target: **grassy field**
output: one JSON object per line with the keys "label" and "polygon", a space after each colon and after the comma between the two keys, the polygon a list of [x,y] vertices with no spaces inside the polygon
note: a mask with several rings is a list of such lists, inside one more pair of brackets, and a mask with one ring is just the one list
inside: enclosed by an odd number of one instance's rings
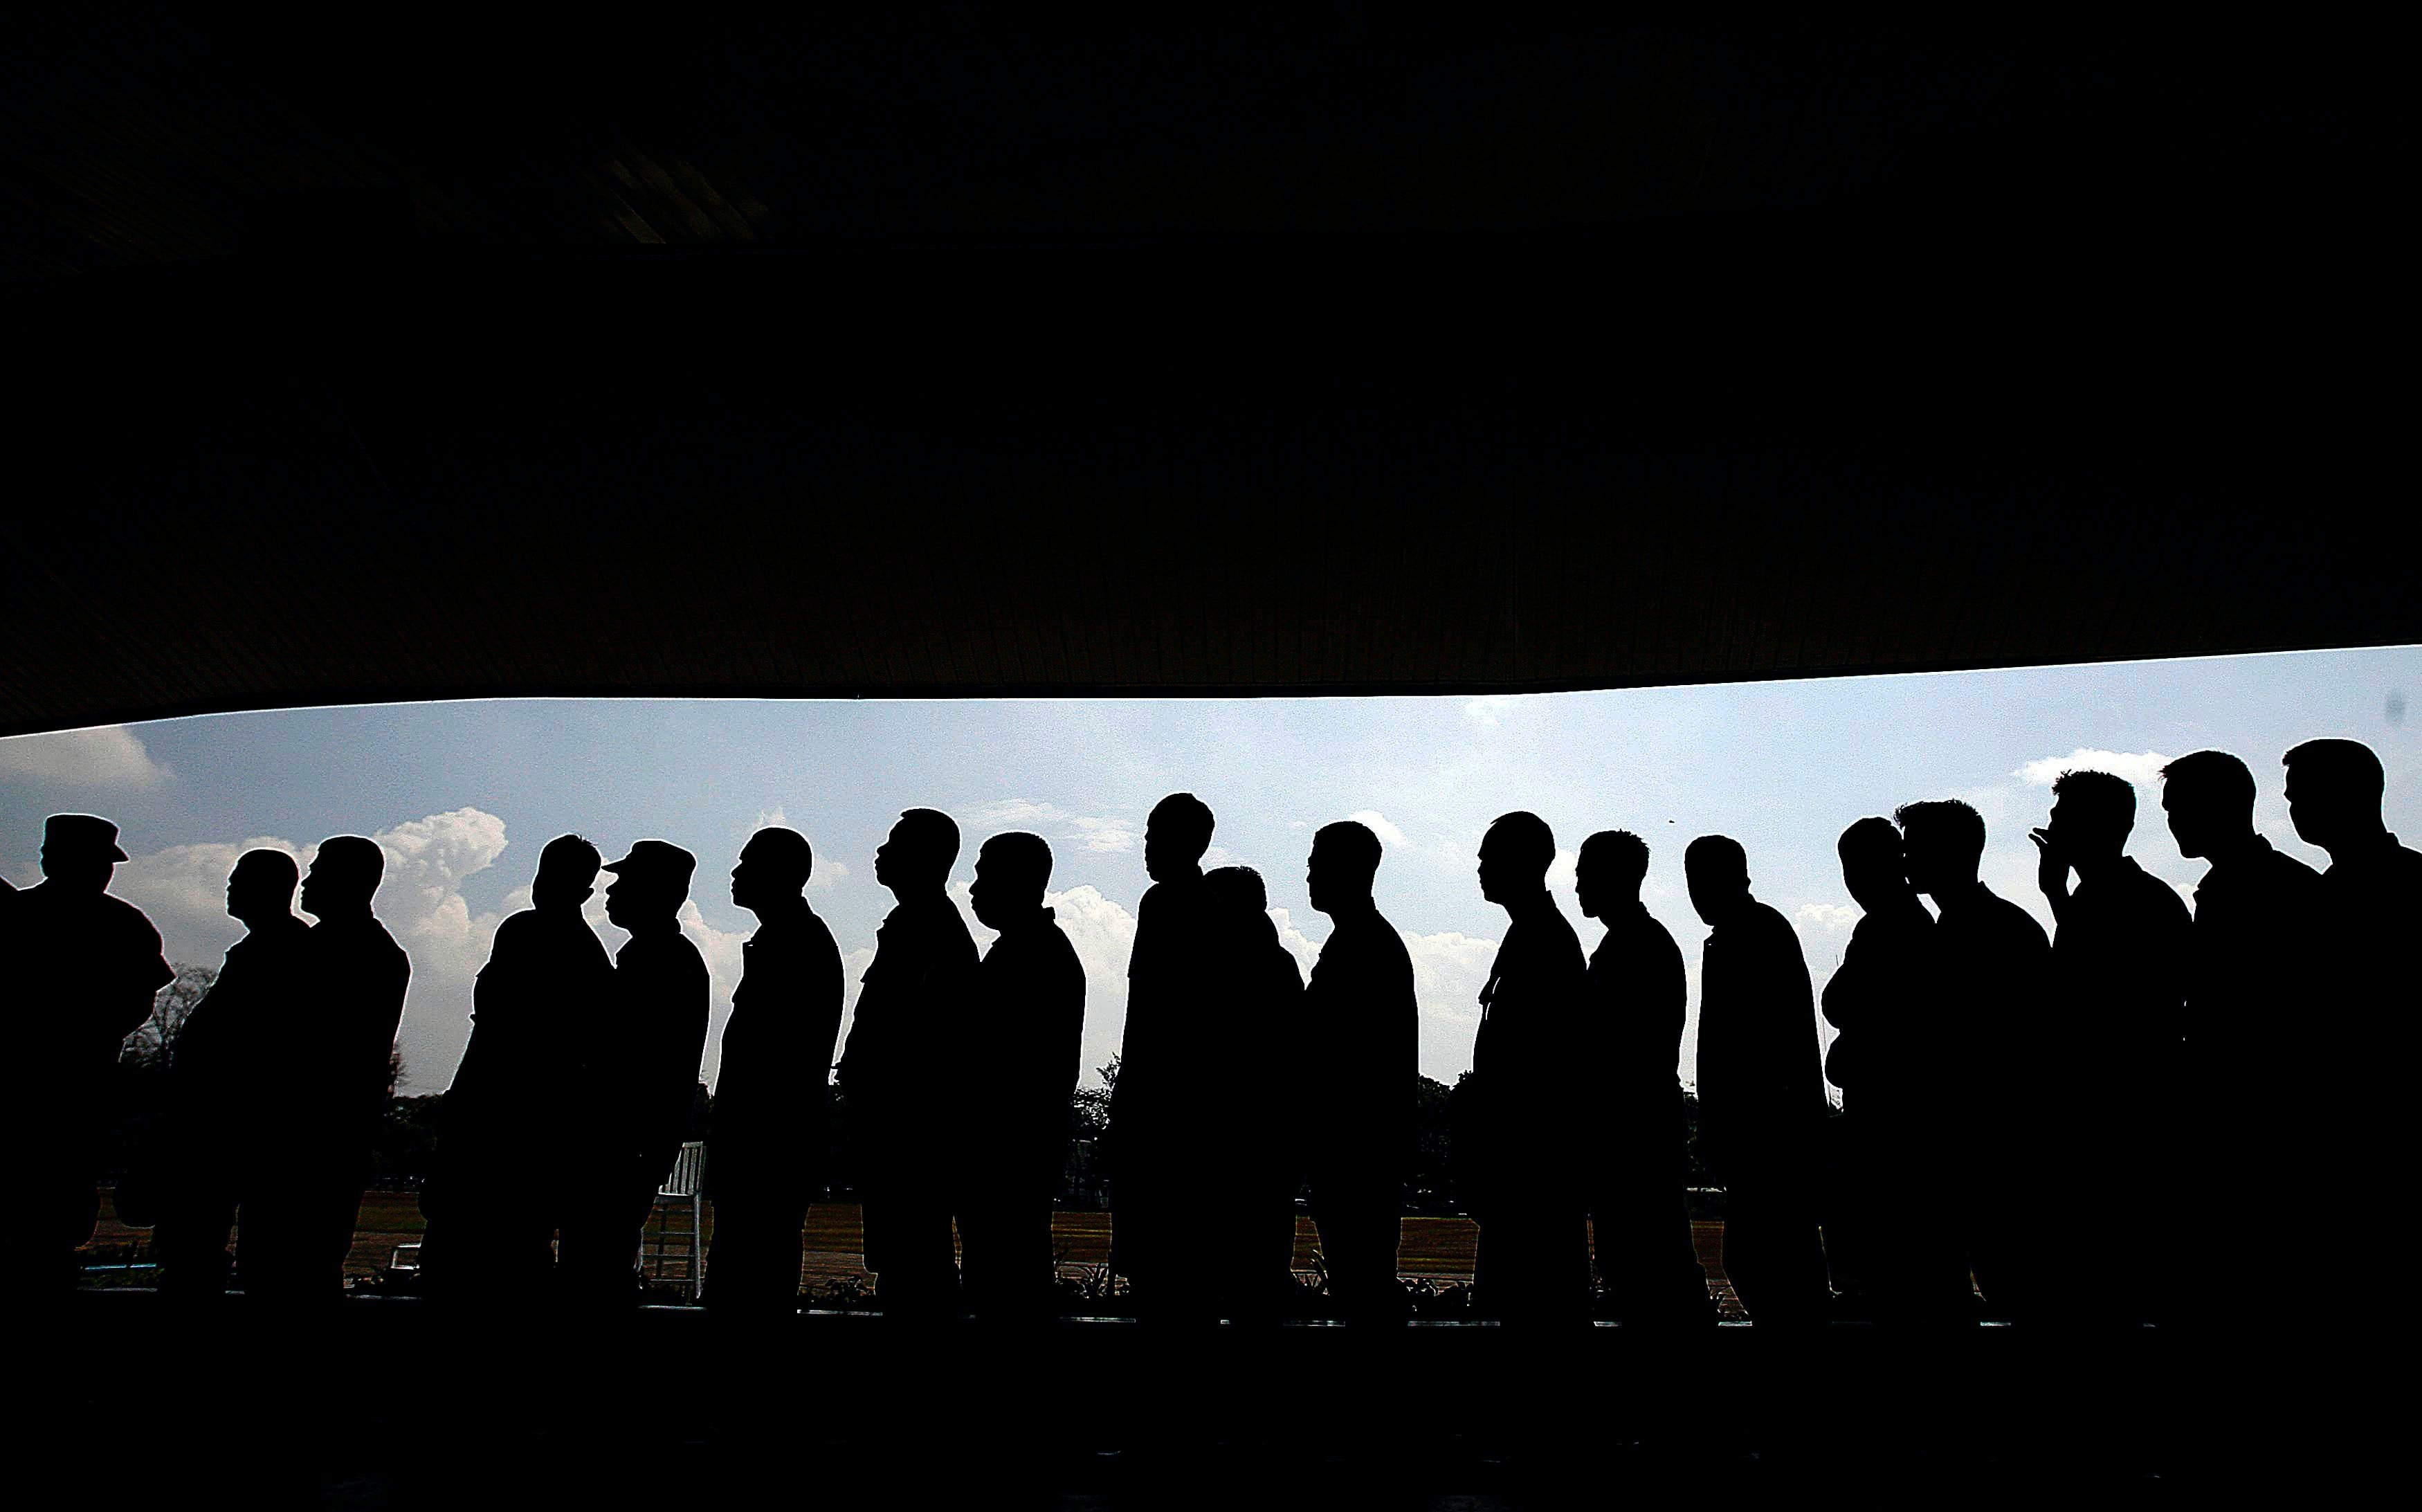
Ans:
{"label": "grassy field", "polygon": [[[1408,1217],[1402,1221],[1398,1270],[1404,1278],[1442,1284],[1470,1280],[1478,1226],[1468,1218]],[[425,1226],[413,1193],[372,1191],[365,1195],[346,1271],[352,1276],[368,1278],[385,1269],[398,1245],[417,1242]],[[836,1201],[812,1207],[803,1240],[805,1281],[810,1292],[828,1281],[865,1275],[861,1263],[862,1233],[859,1205]],[[1109,1256],[1111,1215],[1104,1212],[1059,1211],[1053,1217],[1054,1238],[1063,1267],[1091,1267],[1105,1264]],[[1729,1314],[1735,1307],[1720,1267],[1721,1222],[1692,1224],[1700,1258]],[[148,1240],[148,1231],[128,1229],[114,1220],[104,1192],[102,1215],[93,1241],[95,1247],[118,1248]],[[1317,1231],[1308,1218],[1298,1217],[1295,1264],[1298,1270],[1310,1272],[1317,1247]]]}

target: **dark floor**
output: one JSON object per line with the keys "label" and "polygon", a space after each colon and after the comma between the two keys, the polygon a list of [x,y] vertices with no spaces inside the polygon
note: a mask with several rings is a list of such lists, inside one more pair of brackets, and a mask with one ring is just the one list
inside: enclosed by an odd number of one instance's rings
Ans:
{"label": "dark floor", "polygon": [[31,1436],[56,1468],[85,1467],[86,1501],[211,1495],[250,1504],[430,1508],[496,1504],[706,1505],[763,1494],[840,1506],[908,1504],[1473,1508],[1600,1504],[1639,1494],[1882,1492],[1958,1501],[1990,1490],[2159,1488],[2174,1470],[2187,1383],[2159,1333],[2067,1340],[1989,1327],[1948,1339],[1910,1340],[1846,1325],[1797,1339],[1736,1326],[1668,1342],[1605,1326],[1544,1339],[1481,1324],[1419,1326],[1374,1335],[1321,1326],[1172,1336],[1124,1321],[1062,1320],[1025,1335],[903,1328],[868,1315],[810,1314],[745,1329],[683,1307],[578,1321],[511,1314],[469,1319],[413,1299],[346,1299],[307,1318],[264,1319],[238,1299],[197,1312],[127,1289],[75,1294],[24,1335],[20,1381],[36,1387]]}

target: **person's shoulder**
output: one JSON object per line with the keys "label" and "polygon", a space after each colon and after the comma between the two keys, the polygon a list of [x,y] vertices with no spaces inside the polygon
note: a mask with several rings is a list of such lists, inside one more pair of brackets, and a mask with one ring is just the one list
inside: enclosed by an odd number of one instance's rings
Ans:
{"label": "person's shoulder", "polygon": [[2300,890],[2319,887],[2322,879],[2321,872],[2304,859],[2275,846],[2271,846],[2264,855],[2262,862],[2264,877],[2272,886]]}
{"label": "person's shoulder", "polygon": [[160,937],[156,928],[144,911],[134,904],[113,893],[103,892],[97,897],[94,917],[105,922],[105,926],[132,939],[149,938],[156,942]]}
{"label": "person's shoulder", "polygon": [[2139,864],[2131,884],[2146,908],[2165,915],[2174,915],[2182,920],[2190,915],[2191,911],[2185,900],[2171,884],[2155,875]]}
{"label": "person's shoulder", "polygon": [[2050,949],[2050,937],[2040,922],[2027,910],[2014,901],[1990,892],[1984,917],[1997,932],[2030,940]]}

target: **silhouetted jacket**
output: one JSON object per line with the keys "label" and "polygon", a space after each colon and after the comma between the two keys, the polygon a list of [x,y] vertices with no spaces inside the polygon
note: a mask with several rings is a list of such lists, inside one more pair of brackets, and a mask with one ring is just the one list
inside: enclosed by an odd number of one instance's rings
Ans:
{"label": "silhouetted jacket", "polygon": [[606,1106],[607,1117],[621,1119],[628,1153],[645,1177],[658,1180],[670,1170],[688,1127],[709,1020],[711,986],[708,972],[697,947],[675,926],[635,935],[615,954],[612,1036],[615,1072]]}
{"label": "silhouetted jacket", "polygon": [[2238,1076],[2227,1076],[2222,1067],[2258,1065],[2277,1049],[2275,1028],[2282,1018],[2320,1001],[2330,990],[2319,980],[2327,948],[2321,937],[2324,884],[2321,874],[2257,835],[2245,852],[2212,865],[2197,887],[2193,920],[2194,963],[2189,983],[2187,1039],[2191,1083],[2206,1088],[2208,1101],[2242,1095]]}
{"label": "silhouetted jacket", "polygon": [[327,1156],[354,1163],[364,1158],[389,1094],[392,1056],[411,975],[409,958],[378,920],[368,915],[322,921],[306,937],[303,992],[299,996],[290,1095],[309,1115],[296,1121],[299,1141],[325,1140]]}
{"label": "silhouetted jacket", "polygon": [[559,1137],[580,1096],[574,1049],[594,1032],[594,1017],[614,989],[613,965],[591,925],[574,909],[532,909],[516,912],[498,925],[488,960],[475,979],[471,1034],[442,1106],[440,1152],[449,1169],[470,1161],[502,1165],[493,1173],[507,1181],[529,1178],[526,1164]]}
{"label": "silhouetted jacket", "polygon": [[952,1062],[973,988],[978,952],[956,906],[937,893],[895,905],[878,930],[876,953],[863,976],[854,1021],[839,1070],[841,1087],[850,1097],[907,1095],[921,1088],[946,1095],[957,1084]]}
{"label": "silhouetted jacket", "polygon": [[2089,1089],[2108,1088],[2107,1097],[2128,1108],[2146,1108],[2158,1087],[2165,1096],[2180,1078],[2185,1005],[2192,967],[2192,921],[2187,906],[2171,887],[2145,872],[2131,858],[2121,857],[2103,874],[2081,879],[2061,910],[2052,948],[2057,990],[2092,1033],[2100,1067],[2096,1076],[2071,1084],[2081,1095],[2095,1095]]}
{"label": "silhouetted jacket", "polygon": [[1030,1185],[1055,1180],[1065,1162],[1072,1099],[1078,1077],[1087,985],[1082,965],[1050,908],[1041,908],[1003,931],[983,956],[966,1035],[965,1148],[975,1167]]}
{"label": "silhouetted jacket", "polygon": [[1117,1080],[1112,1093],[1109,1131],[1123,1163],[1137,1153],[1140,1142],[1150,1142],[1171,1133],[1182,1109],[1191,1108],[1208,1082],[1201,1039],[1218,1008],[1214,961],[1221,947],[1203,877],[1199,873],[1155,883],[1140,899],[1129,967],[1129,1000]]}
{"label": "silhouetted jacket", "polygon": [[[2416,969],[2414,940],[2418,915],[2422,915],[2422,853],[2401,845],[2394,833],[2386,833],[2350,855],[2336,855],[2323,875],[2322,901],[2342,942],[2339,947],[2379,989],[2403,990],[2409,1000]],[[2369,1005],[2386,1011],[2389,1002]]]}
{"label": "silhouetted jacket", "polygon": [[2027,1039],[2052,1000],[2054,983],[2051,944],[2040,924],[2022,908],[1980,884],[1940,901],[1934,943],[1946,1080],[1960,1089],[1954,1098],[1963,1123],[1993,1143],[2020,1140],[2035,1115],[2028,1107],[2031,1084],[2038,1066]]}
{"label": "silhouetted jacket", "polygon": [[1475,1037],[1472,1071],[1456,1102],[1454,1133],[1461,1170],[1481,1201],[1528,1189],[1570,1190],[1581,1161],[1581,1095],[1589,1047],[1585,999],[1586,964],[1576,934],[1545,890],[1510,911],[1509,926],[1483,992],[1483,1017]]}
{"label": "silhouetted jacket", "polygon": [[836,941],[825,921],[803,900],[768,914],[743,948],[744,968],[723,1039],[706,1167],[711,1194],[720,1203],[744,1194],[798,1202],[820,1189],[829,1114],[829,1077],[842,1014],[843,970]]}
{"label": "silhouetted jacket", "polygon": [[1842,961],[1821,995],[1823,1016],[1839,1032],[1826,1050],[1823,1067],[1826,1079],[1845,1092],[1844,1110],[1848,1113],[1874,1096],[1903,1103],[1924,1093],[1938,1068],[1927,1052],[1927,1043],[1941,1030],[1927,1019],[1942,1008],[1932,996],[1939,988],[1937,967],[1931,957],[1935,921],[1913,893],[1865,913],[1854,927]]}
{"label": "silhouetted jacket", "polygon": [[1826,1112],[1812,987],[1799,938],[1789,922],[1773,907],[1750,898],[1710,931],[1703,950],[1698,1077],[1701,1153],[1711,1172],[1725,1180],[1798,1165],[1812,1159]]}
{"label": "silhouetted jacket", "polygon": [[266,1079],[267,1037],[295,1022],[310,937],[309,925],[291,913],[260,922],[228,949],[216,979],[180,1030],[166,1084],[171,1158],[187,1164],[235,1158],[269,1129],[259,1125],[269,1110],[282,1105],[285,1093]]}
{"label": "silhouetted jacket", "polygon": [[158,933],[139,908],[111,894],[72,892],[46,880],[8,899],[8,961],[14,978],[4,990],[20,1004],[9,1031],[31,1076],[23,1093],[39,1102],[86,1099],[118,1062],[123,1040],[148,1019],[155,992],[175,980]]}
{"label": "silhouetted jacket", "polygon": [[[1619,1150],[1644,1155],[1652,1149],[1660,1162],[1678,1172],[1681,1147],[1686,1135],[1678,1067],[1687,1017],[1687,979],[1680,949],[1665,926],[1636,901],[1606,921],[1608,930],[1590,958],[1586,975],[1587,1075],[1596,1089],[1600,1123],[1616,1133]],[[1643,1148],[1643,1136],[1657,1142]]]}
{"label": "silhouetted jacket", "polygon": [[1309,1162],[1316,1173],[1330,1164],[1384,1167],[1377,1173],[1400,1180],[1409,1154],[1418,1076],[1418,1012],[1412,966],[1403,937],[1374,907],[1342,912],[1312,969],[1302,1000],[1303,1074],[1321,1104],[1309,1121]]}

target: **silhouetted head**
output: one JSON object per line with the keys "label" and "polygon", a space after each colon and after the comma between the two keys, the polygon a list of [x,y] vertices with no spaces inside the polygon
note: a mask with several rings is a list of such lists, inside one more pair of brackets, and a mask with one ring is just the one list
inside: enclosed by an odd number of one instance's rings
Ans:
{"label": "silhouetted head", "polygon": [[1686,849],[1684,859],[1687,885],[1694,909],[1711,927],[1738,910],[1749,898],[1750,882],[1743,847],[1728,837],[1713,835],[1695,838]]}
{"label": "silhouetted head", "polygon": [[1858,819],[1841,834],[1836,845],[1846,887],[1864,910],[1872,912],[1894,902],[1911,898],[1902,837],[1892,822],[1878,815]]}
{"label": "silhouetted head", "polygon": [[785,827],[769,827],[757,830],[745,844],[731,875],[731,898],[735,905],[754,912],[800,898],[811,874],[813,862],[811,847],[804,835]]}
{"label": "silhouetted head", "polygon": [[574,833],[552,839],[542,850],[532,890],[532,902],[538,908],[576,910],[593,894],[596,876],[602,866],[602,854],[594,844]]}
{"label": "silhouetted head", "polygon": [[1053,856],[1047,842],[1038,834],[1019,831],[998,834],[984,841],[977,858],[969,895],[970,906],[981,923],[999,931],[1040,911],[1053,867]]}
{"label": "silhouetted head", "polygon": [[2383,832],[2382,802],[2384,792],[2384,769],[2376,753],[2360,742],[2336,737],[2307,741],[2288,750],[2283,759],[2287,771],[2286,795],[2296,833],[2306,843],[2331,849],[2365,840]]}
{"label": "silhouetted head", "polygon": [[1265,916],[1268,906],[1265,882],[1256,869],[1241,865],[1219,867],[1204,874],[1205,892],[1215,908],[1255,916]]}
{"label": "silhouetted head", "polygon": [[1307,868],[1307,885],[1313,908],[1331,916],[1343,909],[1357,909],[1371,906],[1374,882],[1382,855],[1381,843],[1371,828],[1356,821],[1339,821],[1323,827],[1315,832]]}
{"label": "silhouetted head", "polygon": [[374,842],[362,836],[343,835],[322,840],[301,887],[301,909],[322,920],[368,912],[384,874],[384,850]]}
{"label": "silhouetted head", "polygon": [[1909,882],[1918,891],[1939,899],[1975,885],[1987,831],[1980,814],[1968,804],[1956,798],[1911,803],[1898,808],[1893,817],[1901,829]]}
{"label": "silhouetted head", "polygon": [[601,868],[615,877],[606,890],[607,918],[615,924],[633,933],[675,926],[681,906],[687,898],[696,862],[692,852],[660,840],[648,839],[635,842],[624,858]]}
{"label": "silhouetted head", "polygon": [[1210,809],[1189,792],[1168,795],[1154,807],[1148,817],[1143,859],[1148,876],[1157,882],[1194,874],[1210,843],[1215,822]]}
{"label": "silhouetted head", "polygon": [[291,913],[300,877],[295,858],[281,851],[256,848],[241,855],[228,880],[226,912],[249,925]]}
{"label": "silhouetted head", "polygon": [[1602,920],[1637,901],[1651,856],[1644,839],[1628,830],[1610,830],[1594,833],[1582,843],[1576,864],[1576,895],[1582,915]]}
{"label": "silhouetted head", "polygon": [[2061,773],[2052,785],[2054,800],[2045,830],[2063,855],[2084,866],[2120,856],[2132,827],[2136,802],[2132,784],[2113,773],[2091,770],[2071,770]]}
{"label": "silhouetted head", "polygon": [[1499,816],[1486,831],[1479,847],[1477,874],[1484,899],[1503,906],[1528,899],[1545,890],[1545,874],[1554,858],[1555,845],[1550,827],[1534,813],[1518,811]]}
{"label": "silhouetted head", "polygon": [[2200,750],[2174,760],[2162,768],[2162,801],[2168,826],[2184,858],[2207,858],[2253,837],[2257,789],[2250,768],[2237,756],[2218,750]]}
{"label": "silhouetted head", "polygon": [[114,874],[114,865],[129,858],[118,843],[118,829],[115,823],[96,815],[66,813],[50,815],[45,824],[39,864],[46,880],[66,891],[99,893],[105,891]]}
{"label": "silhouetted head", "polygon": [[939,811],[920,808],[904,811],[874,857],[874,878],[899,897],[942,891],[960,848],[960,833],[954,821]]}

